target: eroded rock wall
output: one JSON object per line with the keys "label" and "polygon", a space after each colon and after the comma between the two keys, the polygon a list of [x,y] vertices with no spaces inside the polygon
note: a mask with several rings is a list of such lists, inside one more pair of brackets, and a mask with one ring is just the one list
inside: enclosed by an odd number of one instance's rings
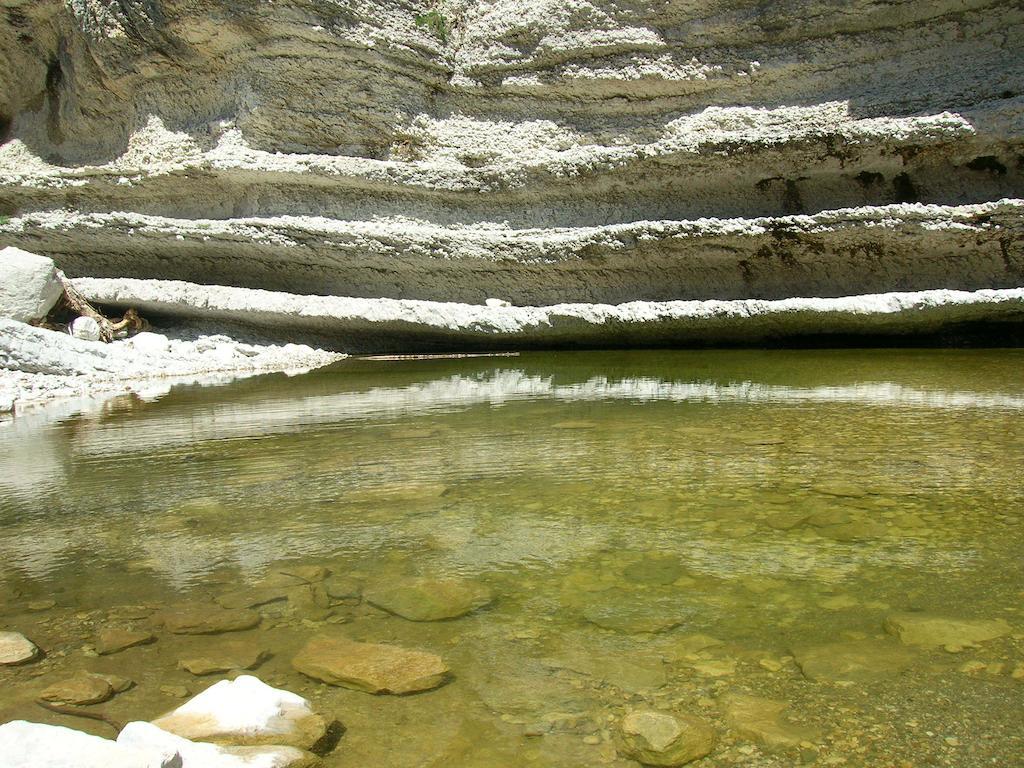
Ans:
{"label": "eroded rock wall", "polygon": [[0,0],[0,215],[1,242],[49,254],[72,275],[169,279],[304,293],[477,302],[496,295],[520,304],[837,296],[898,290],[1017,288],[1024,282],[1024,7],[982,0],[629,2],[625,0],[444,0],[435,3],[363,0]]}

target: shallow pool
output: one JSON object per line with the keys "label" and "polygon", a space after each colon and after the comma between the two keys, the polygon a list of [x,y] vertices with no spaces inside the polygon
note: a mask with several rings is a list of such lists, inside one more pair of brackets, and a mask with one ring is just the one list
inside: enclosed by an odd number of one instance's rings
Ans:
{"label": "shallow pool", "polygon": [[[104,723],[44,711],[33,703],[42,688],[76,670],[111,672],[132,678],[135,687],[91,708],[122,720],[152,718],[226,675],[194,676],[181,663],[228,651],[265,657],[252,674],[305,696],[346,728],[328,766],[632,766],[616,752],[615,725],[627,711],[646,707],[698,715],[717,728],[718,746],[700,765],[1024,766],[1024,352],[883,350],[545,353],[447,360],[352,360],[303,377],[268,376],[218,388],[183,388],[152,403],[126,397],[62,420],[43,410],[0,423],[0,629],[21,631],[47,652],[38,663],[0,669],[0,722],[20,717],[113,735]],[[325,634],[431,651],[451,670],[445,685],[413,696],[376,695],[323,684],[294,670],[290,661],[311,637]],[[174,634],[154,621],[162,610],[178,606],[235,606],[261,614],[256,628],[208,635]],[[413,621],[399,605],[429,603],[446,616],[453,579],[485,596],[457,618]],[[152,630],[156,642],[98,656],[97,635],[108,628]]]}

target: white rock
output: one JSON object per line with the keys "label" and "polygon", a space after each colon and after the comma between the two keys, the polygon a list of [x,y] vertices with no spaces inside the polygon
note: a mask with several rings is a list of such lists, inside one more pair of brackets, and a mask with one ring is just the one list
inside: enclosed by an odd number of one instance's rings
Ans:
{"label": "white rock", "polygon": [[170,341],[165,335],[149,332],[141,332],[132,337],[129,341],[130,346],[139,353],[151,356],[161,356],[166,354],[170,348]]}
{"label": "white rock", "polygon": [[309,754],[293,747],[277,746],[224,747],[211,744],[192,741],[165,731],[150,723],[133,722],[126,725],[117,738],[117,745],[156,755],[174,754],[180,757],[180,768],[282,768],[307,761]]}
{"label": "white rock", "polygon": [[80,316],[73,321],[70,330],[72,336],[78,339],[89,341],[99,341],[101,333],[100,326],[96,320],[87,316]]}
{"label": "white rock", "polygon": [[53,260],[13,247],[7,247],[0,251],[0,317],[6,317],[22,322],[29,322],[45,318],[64,290],[56,275]]}
{"label": "white rock", "polygon": [[20,664],[34,659],[39,654],[39,649],[23,635],[17,632],[0,632],[0,666]]}
{"label": "white rock", "polygon": [[[410,335],[449,341],[465,334],[476,340],[483,336],[502,341],[567,340],[609,341],[658,340],[674,343],[742,338],[747,341],[810,333],[897,335],[930,332],[944,326],[975,322],[996,322],[1018,318],[1024,306],[1024,288],[958,291],[944,289],[822,298],[800,297],[781,299],[634,301],[615,305],[584,303],[508,307],[499,314],[477,304],[413,300],[304,295],[222,286],[125,278],[81,278],[75,284],[92,302],[135,306],[144,313],[216,319],[346,338],[356,342],[372,327],[374,338],[397,338],[407,343]],[[287,344],[282,350],[288,352],[296,347]]]}
{"label": "white rock", "polygon": [[153,721],[154,725],[171,733],[194,740],[208,740],[235,745],[280,744],[309,748],[326,733],[326,722],[311,710],[308,700],[290,692],[273,688],[252,675],[243,675],[233,680],[222,680],[171,712]]}
{"label": "white rock", "polygon": [[20,721],[12,721],[0,726],[0,768],[173,768],[178,765],[175,752],[161,751],[155,748],[141,749],[63,727]]}
{"label": "white rock", "polygon": [[505,300],[494,298],[487,298],[485,301],[486,306],[494,308],[501,307],[512,307],[511,302]]}
{"label": "white rock", "polygon": [[[168,343],[165,337],[155,334],[156,340],[147,341],[145,334],[108,344],[80,340],[68,334],[37,327],[0,317],[0,370],[16,371],[13,377],[0,377],[0,403],[16,401],[20,407],[32,401],[57,397],[94,398],[105,393],[143,390],[149,397],[159,397],[162,389],[174,383],[223,383],[235,377],[275,371],[309,370],[345,358],[343,354],[297,345],[285,347],[253,345],[256,355],[232,354],[224,359],[212,358],[196,349],[194,342],[177,340]],[[134,341],[140,337],[142,347],[169,348],[167,354],[155,355],[140,351]]]}
{"label": "white rock", "polygon": [[206,358],[217,363],[228,364],[232,363],[237,356],[236,350],[233,344],[227,343],[222,343],[203,353]]}

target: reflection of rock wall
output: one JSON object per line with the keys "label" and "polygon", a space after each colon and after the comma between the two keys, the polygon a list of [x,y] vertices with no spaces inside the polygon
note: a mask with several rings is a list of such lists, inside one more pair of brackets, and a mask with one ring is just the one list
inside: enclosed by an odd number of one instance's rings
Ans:
{"label": "reflection of rock wall", "polygon": [[640,375],[612,380],[600,375],[561,385],[548,376],[530,374],[510,365],[483,376],[445,376],[401,387],[374,387],[368,390],[304,396],[289,389],[290,397],[264,397],[249,403],[211,404],[203,421],[181,421],[179,413],[146,415],[135,420],[100,424],[75,438],[75,450],[79,455],[108,456],[123,453],[127,444],[137,451],[157,453],[199,442],[255,438],[261,436],[294,433],[321,425],[351,421],[397,419],[452,412],[481,405],[498,406],[510,403],[548,399],[566,403],[607,401],[720,403],[839,404],[944,410],[961,409],[1024,411],[1024,397],[1009,393],[930,389],[894,381],[837,383],[808,386],[773,385],[751,381],[724,383],[705,381],[678,381]]}
{"label": "reflection of rock wall", "polygon": [[[956,525],[985,517],[988,508],[967,506],[950,488],[1015,488],[1011,464],[991,461],[994,443],[975,437],[994,434],[1024,409],[1020,377],[1005,355],[968,352],[946,355],[766,354],[764,364],[752,366],[757,354],[681,353],[670,363],[653,356],[574,355],[552,369],[549,358],[470,359],[407,365],[355,361],[343,374],[235,384],[228,393],[181,392],[160,402],[56,425],[21,418],[0,434],[0,462],[19,446],[30,446],[32,457],[52,455],[45,493],[20,494],[0,477],[1,564],[36,579],[86,564],[121,562],[140,580],[153,572],[177,587],[192,585],[230,564],[251,575],[280,557],[340,557],[348,569],[361,557],[401,551],[415,542],[418,557],[438,558],[456,572],[472,573],[533,563],[595,562],[621,553],[677,547],[690,570],[723,578],[773,572],[839,578],[871,561],[924,573],[966,567],[977,547]],[[781,501],[768,490],[783,473],[809,484],[836,464],[871,464],[881,498],[901,488],[912,471],[916,500],[944,522],[925,538],[886,536],[869,546],[764,533],[737,539],[702,527],[720,488],[776,497],[776,512],[811,502],[806,493],[822,494],[826,509],[849,508],[831,492],[806,489]],[[948,439],[952,450],[935,454],[921,447]],[[774,509],[767,499],[743,524]],[[657,410],[637,420],[638,406]],[[560,417],[587,412],[593,420]]]}
{"label": "reflection of rock wall", "polygon": [[986,0],[823,3],[812,0],[627,3],[620,0],[442,0],[435,5],[447,32],[415,24],[427,4],[387,0],[279,0],[273,4],[196,0],[0,0],[0,134],[0,215],[0,241],[46,252],[76,275],[158,278],[336,295],[478,301],[495,294],[522,303],[848,295],[889,290],[1006,288],[1024,285],[1020,203],[988,204],[1024,196],[1024,8]]}

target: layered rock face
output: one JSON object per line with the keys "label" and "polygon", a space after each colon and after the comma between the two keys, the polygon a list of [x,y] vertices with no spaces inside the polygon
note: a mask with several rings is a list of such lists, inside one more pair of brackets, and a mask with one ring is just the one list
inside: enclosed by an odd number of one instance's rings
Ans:
{"label": "layered rock face", "polygon": [[435,3],[362,0],[0,0],[0,75],[0,215],[0,243],[47,254],[73,277],[156,279],[307,294],[481,304],[491,296],[521,305],[848,296],[898,291],[1009,289],[1024,283],[1024,8],[991,0],[815,1],[442,0]]}

